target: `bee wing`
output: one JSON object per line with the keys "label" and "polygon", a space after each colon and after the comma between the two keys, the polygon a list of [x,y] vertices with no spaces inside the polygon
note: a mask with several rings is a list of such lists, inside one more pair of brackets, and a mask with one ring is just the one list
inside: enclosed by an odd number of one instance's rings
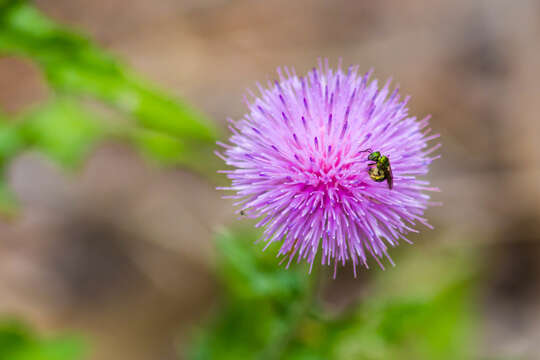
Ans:
{"label": "bee wing", "polygon": [[388,171],[387,178],[389,189],[392,189],[393,187],[393,175],[390,163],[388,166]]}

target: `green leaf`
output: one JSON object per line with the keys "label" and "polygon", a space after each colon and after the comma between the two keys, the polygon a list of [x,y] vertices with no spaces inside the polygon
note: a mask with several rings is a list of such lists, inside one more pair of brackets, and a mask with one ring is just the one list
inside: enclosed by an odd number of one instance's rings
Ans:
{"label": "green leaf", "polygon": [[301,296],[310,287],[306,266],[298,266],[288,270],[278,265],[279,261],[275,256],[276,252],[276,244],[263,251],[263,244],[254,245],[255,240],[261,237],[259,233],[249,230],[237,230],[233,233],[225,231],[218,236],[216,243],[221,256],[220,273],[228,291],[236,297],[244,297],[249,299],[257,297],[265,298],[270,297],[284,299]]}
{"label": "green leaf", "polygon": [[96,143],[104,136],[106,129],[88,110],[75,102],[64,99],[57,99],[37,108],[22,117],[19,127],[19,131],[25,142],[30,147],[40,151],[67,168],[75,168],[79,166],[84,158]]}
{"label": "green leaf", "polygon": [[19,133],[17,127],[7,122],[7,121],[4,117],[0,116],[0,168],[3,168],[5,164],[9,162],[24,146],[24,142]]}
{"label": "green leaf", "polygon": [[288,270],[278,266],[274,249],[268,249],[266,253],[261,251],[261,245],[255,247],[252,242],[260,235],[252,231],[238,231],[234,232],[224,232],[218,237],[217,244],[221,255],[219,272],[224,288],[224,299],[219,312],[206,329],[201,331],[190,351],[189,359],[278,359],[286,349],[299,323],[312,306],[312,283],[305,267],[292,268]]}
{"label": "green leaf", "polygon": [[[294,268],[281,275],[283,269],[277,266],[272,249],[263,254],[249,241],[257,238],[258,234],[237,231],[223,234],[218,241],[221,257],[218,272],[225,290],[225,300],[209,325],[201,331],[189,354],[189,359],[225,359],[336,360],[358,359],[362,360],[441,359],[475,359],[476,317],[474,307],[473,258],[460,252],[440,253],[423,249],[399,260],[399,267],[380,273],[371,292],[364,302],[336,317],[323,313],[314,298],[314,292],[304,268]],[[284,283],[280,278],[288,275],[295,279]]]}
{"label": "green leaf", "polygon": [[349,358],[370,359],[395,359],[412,358],[420,360],[441,359],[475,359],[475,335],[477,331],[475,325],[478,321],[474,307],[473,277],[474,273],[471,256],[458,252],[444,254],[430,253],[424,250],[399,261],[399,266],[380,275],[373,295],[350,316],[329,326],[334,338],[332,352],[335,359]]}
{"label": "green leaf", "polygon": [[18,128],[8,122],[4,115],[0,115],[0,214],[7,215],[13,215],[16,209],[16,203],[14,195],[9,189],[6,183],[5,176],[6,169],[9,163],[24,147],[24,142],[19,133]]}
{"label": "green leaf", "polygon": [[164,165],[173,165],[181,163],[186,163],[189,159],[190,147],[179,139],[159,132],[135,129],[129,130],[131,136],[129,138],[144,155],[159,162]]}
{"label": "green leaf", "polygon": [[66,337],[44,340],[38,337],[26,327],[17,322],[3,320],[0,324],[0,360],[72,360],[81,359],[84,348],[82,342],[78,339]]}
{"label": "green leaf", "polygon": [[171,136],[180,137],[185,143],[213,143],[216,135],[215,130],[203,116],[192,108],[156,89],[148,83],[140,79],[124,65],[86,39],[54,23],[40,13],[37,9],[23,1],[13,3],[0,12],[0,52],[29,57],[41,66],[50,84],[59,91],[96,97],[121,110],[129,113],[136,117],[140,125],[152,130],[164,132]]}

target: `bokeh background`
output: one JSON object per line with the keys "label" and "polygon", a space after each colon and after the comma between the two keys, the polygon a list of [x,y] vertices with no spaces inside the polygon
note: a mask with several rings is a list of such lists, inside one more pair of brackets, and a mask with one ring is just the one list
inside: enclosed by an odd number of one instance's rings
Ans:
{"label": "bokeh background", "polygon": [[[272,254],[262,260],[248,220],[238,220],[230,203],[214,188],[225,180],[214,173],[222,164],[210,154],[214,147],[212,138],[187,160],[176,163],[165,145],[165,161],[141,143],[127,141],[123,131],[131,115],[110,107],[107,102],[129,103],[130,88],[121,100],[107,94],[119,72],[96,79],[106,84],[96,90],[55,86],[53,66],[65,66],[44,56],[51,49],[65,53],[65,64],[79,60],[61,40],[32,44],[32,51],[13,51],[24,41],[15,37],[11,46],[1,45],[10,35],[8,15],[12,1],[1,1],[0,58],[0,108],[7,124],[30,116],[34,146],[5,161],[3,180],[16,201],[16,211],[0,220],[0,313],[11,336],[49,339],[75,336],[85,359],[337,359],[540,359],[540,116],[540,2],[533,0],[378,1],[116,0],[37,0],[32,4],[46,17],[72,32],[83,35],[151,87],[181,100],[207,117],[222,138],[227,137],[226,117],[240,118],[246,109],[242,97],[256,82],[274,78],[276,66],[294,66],[300,74],[314,67],[318,57],[327,57],[334,66],[341,57],[345,65],[358,64],[363,71],[374,68],[377,79],[392,77],[404,93],[411,94],[410,112],[419,116],[432,115],[431,127],[442,135],[442,158],[436,161],[428,178],[443,191],[433,197],[445,204],[427,213],[436,230],[423,229],[414,246],[404,245],[392,251],[398,267],[383,270],[374,267],[354,280],[351,269],[342,269],[334,281],[326,270],[305,278],[302,265],[283,274]],[[90,138],[63,129],[82,115],[68,103],[74,98],[114,129],[111,136]],[[83,160],[76,162],[64,141],[72,135]],[[82,134],[100,134],[93,124],[81,129]],[[23,16],[13,23],[32,29]],[[31,330],[17,330],[13,322],[26,324]],[[36,110],[45,104],[53,104],[49,112]],[[40,142],[41,133],[54,134]]]}

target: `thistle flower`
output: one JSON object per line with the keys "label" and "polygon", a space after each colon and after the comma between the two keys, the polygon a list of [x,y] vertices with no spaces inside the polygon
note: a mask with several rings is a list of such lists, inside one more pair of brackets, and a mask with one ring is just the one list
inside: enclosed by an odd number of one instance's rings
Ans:
{"label": "thistle flower", "polygon": [[[281,242],[279,253],[290,264],[293,259],[305,259],[312,266],[318,252],[322,251],[321,264],[334,266],[334,275],[338,264],[352,263],[355,275],[359,264],[368,267],[367,261],[370,254],[382,268],[381,259],[386,256],[393,266],[387,247],[397,245],[400,239],[409,242],[405,235],[409,232],[418,232],[413,228],[418,222],[432,228],[423,216],[425,209],[432,204],[424,191],[437,191],[427,181],[416,178],[427,174],[429,165],[437,156],[430,156],[441,144],[429,148],[428,142],[439,135],[431,135],[428,126],[429,117],[420,120],[408,115],[407,103],[408,97],[402,100],[398,94],[398,88],[390,92],[390,80],[380,89],[377,80],[370,80],[371,71],[362,76],[354,66],[343,72],[340,65],[336,72],[320,61],[319,65],[302,78],[293,71],[278,69],[279,81],[269,82],[266,89],[259,85],[260,96],[250,93],[252,99],[247,101],[249,112],[239,121],[229,120],[232,133],[229,144],[217,143],[225,149],[219,156],[234,169],[225,171],[233,186],[222,189],[234,190],[240,214],[253,218],[261,218],[256,227],[265,227],[263,239],[266,243]],[[367,158],[376,150],[389,158],[389,173]]]}

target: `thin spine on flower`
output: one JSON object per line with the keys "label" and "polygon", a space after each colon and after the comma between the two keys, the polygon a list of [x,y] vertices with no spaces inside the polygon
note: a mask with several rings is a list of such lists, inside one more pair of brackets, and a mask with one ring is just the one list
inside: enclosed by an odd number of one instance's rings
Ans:
{"label": "thin spine on flower", "polygon": [[[425,192],[439,190],[416,177],[426,175],[432,161],[439,157],[431,155],[441,144],[429,147],[427,142],[439,137],[428,128],[429,117],[420,120],[408,115],[407,103],[410,98],[400,99],[399,88],[391,89],[389,80],[379,89],[377,80],[370,80],[372,70],[358,76],[358,67],[349,67],[345,73],[340,67],[335,71],[330,68],[327,61],[321,62],[304,77],[297,76],[294,69],[278,70],[278,80],[264,88],[259,85],[259,97],[252,95],[248,113],[239,121],[230,121],[232,134],[228,144],[218,143],[224,150],[218,155],[233,169],[225,172],[233,184],[227,189],[235,192],[233,196],[245,217],[261,218],[257,226],[265,227],[262,240],[268,243],[282,242],[277,256],[284,256],[287,266],[296,258],[299,263],[303,259],[312,265],[320,249],[322,265],[337,265],[352,262],[355,274],[359,265],[367,267],[368,256],[373,257],[381,267],[381,260],[384,256],[393,264],[388,254],[388,246],[396,246],[400,240],[410,242],[405,236],[408,232],[416,232],[414,226],[418,223],[431,227],[423,215],[428,206],[434,204]],[[392,189],[370,178],[366,149],[374,149],[387,156],[391,162],[394,185]]]}

